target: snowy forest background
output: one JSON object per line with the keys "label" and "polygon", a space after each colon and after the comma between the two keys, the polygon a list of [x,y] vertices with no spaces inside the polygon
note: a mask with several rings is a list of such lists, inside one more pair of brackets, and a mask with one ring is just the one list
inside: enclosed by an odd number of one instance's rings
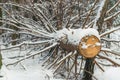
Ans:
{"label": "snowy forest background", "polygon": [[[97,80],[119,80],[120,78],[119,73],[120,75],[120,16],[120,0],[0,0],[0,70],[0,80],[39,80]],[[81,55],[79,51],[78,47],[82,40],[86,36],[90,36],[92,35],[96,36],[100,41],[100,43],[94,46],[100,46],[101,48],[99,52],[96,56],[91,58],[87,58]],[[87,48],[89,46],[84,45],[83,48]]]}

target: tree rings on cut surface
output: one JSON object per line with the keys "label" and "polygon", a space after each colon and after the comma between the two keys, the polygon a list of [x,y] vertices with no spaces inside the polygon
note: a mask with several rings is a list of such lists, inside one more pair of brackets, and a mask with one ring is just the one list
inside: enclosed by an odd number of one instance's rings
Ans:
{"label": "tree rings on cut surface", "polygon": [[100,51],[101,47],[100,41],[96,36],[92,35],[90,36],[86,36],[82,38],[78,48],[81,55],[87,58],[91,58],[96,56]]}

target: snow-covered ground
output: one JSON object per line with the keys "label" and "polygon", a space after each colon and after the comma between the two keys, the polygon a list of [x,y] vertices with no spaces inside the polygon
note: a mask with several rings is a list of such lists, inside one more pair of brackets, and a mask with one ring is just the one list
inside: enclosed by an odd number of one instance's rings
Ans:
{"label": "snow-covered ground", "polygon": [[15,79],[20,80],[64,80],[62,79],[54,79],[53,76],[52,71],[45,69],[42,67],[38,65],[33,65],[35,66],[28,66],[30,67],[26,69],[28,70],[10,70],[8,69],[4,66],[3,65],[2,72],[1,74],[5,77],[1,78],[0,79],[1,80],[17,80]]}
{"label": "snow-covered ground", "polygon": [[[0,79],[1,80],[65,80],[63,79],[55,79],[53,76],[53,71],[49,69],[43,67],[42,64],[43,60],[40,60],[40,56],[39,55],[34,58],[27,59],[17,64],[9,66],[6,67],[5,65],[16,61],[19,60],[15,58],[15,60],[13,57],[18,55],[19,53],[19,57],[21,55],[25,55],[25,52],[26,54],[29,50],[22,51],[20,54],[19,49],[15,49],[15,50],[2,51],[3,62],[4,66],[3,64],[0,75],[4,76],[1,78]],[[10,59],[11,58],[13,59]]]}
{"label": "snow-covered ground", "polygon": [[37,65],[33,65],[35,66],[32,66],[28,68],[26,69],[28,70],[9,70],[4,66],[2,70],[2,74],[5,76],[2,78],[0,78],[0,80],[56,80],[52,78],[52,72],[48,70],[46,70],[41,67]]}
{"label": "snow-covered ground", "polygon": [[[52,70],[49,70],[44,68],[37,64],[38,65],[32,65],[28,67],[27,68],[26,70],[20,69],[15,69],[17,70],[11,69],[9,69],[4,66],[2,68],[2,72],[1,74],[5,76],[2,78],[0,78],[0,80],[66,80],[64,79],[57,79],[53,78],[53,75]],[[95,70],[95,72],[94,76],[99,80],[120,80],[120,67],[112,67],[108,68],[104,71],[106,72],[102,72],[98,70]]]}
{"label": "snow-covered ground", "polygon": [[98,70],[96,70],[94,76],[99,80],[120,80],[120,67],[109,67],[105,69],[105,72],[102,72]]}

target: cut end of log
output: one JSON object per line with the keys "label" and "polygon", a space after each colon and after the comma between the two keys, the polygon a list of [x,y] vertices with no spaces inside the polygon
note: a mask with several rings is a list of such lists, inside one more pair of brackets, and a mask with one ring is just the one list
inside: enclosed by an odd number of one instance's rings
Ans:
{"label": "cut end of log", "polygon": [[80,43],[78,47],[79,53],[83,56],[87,58],[91,58],[94,57],[100,52],[101,48],[100,40],[95,36],[93,35],[89,36],[86,36],[82,38]]}

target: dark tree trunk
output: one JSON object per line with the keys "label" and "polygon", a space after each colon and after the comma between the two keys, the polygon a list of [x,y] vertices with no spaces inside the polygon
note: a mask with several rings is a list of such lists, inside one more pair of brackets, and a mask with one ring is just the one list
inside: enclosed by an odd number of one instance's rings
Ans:
{"label": "dark tree trunk", "polygon": [[87,58],[86,61],[84,69],[83,78],[82,80],[92,80],[92,76],[94,72],[94,67],[95,63],[94,62],[94,58]]}

